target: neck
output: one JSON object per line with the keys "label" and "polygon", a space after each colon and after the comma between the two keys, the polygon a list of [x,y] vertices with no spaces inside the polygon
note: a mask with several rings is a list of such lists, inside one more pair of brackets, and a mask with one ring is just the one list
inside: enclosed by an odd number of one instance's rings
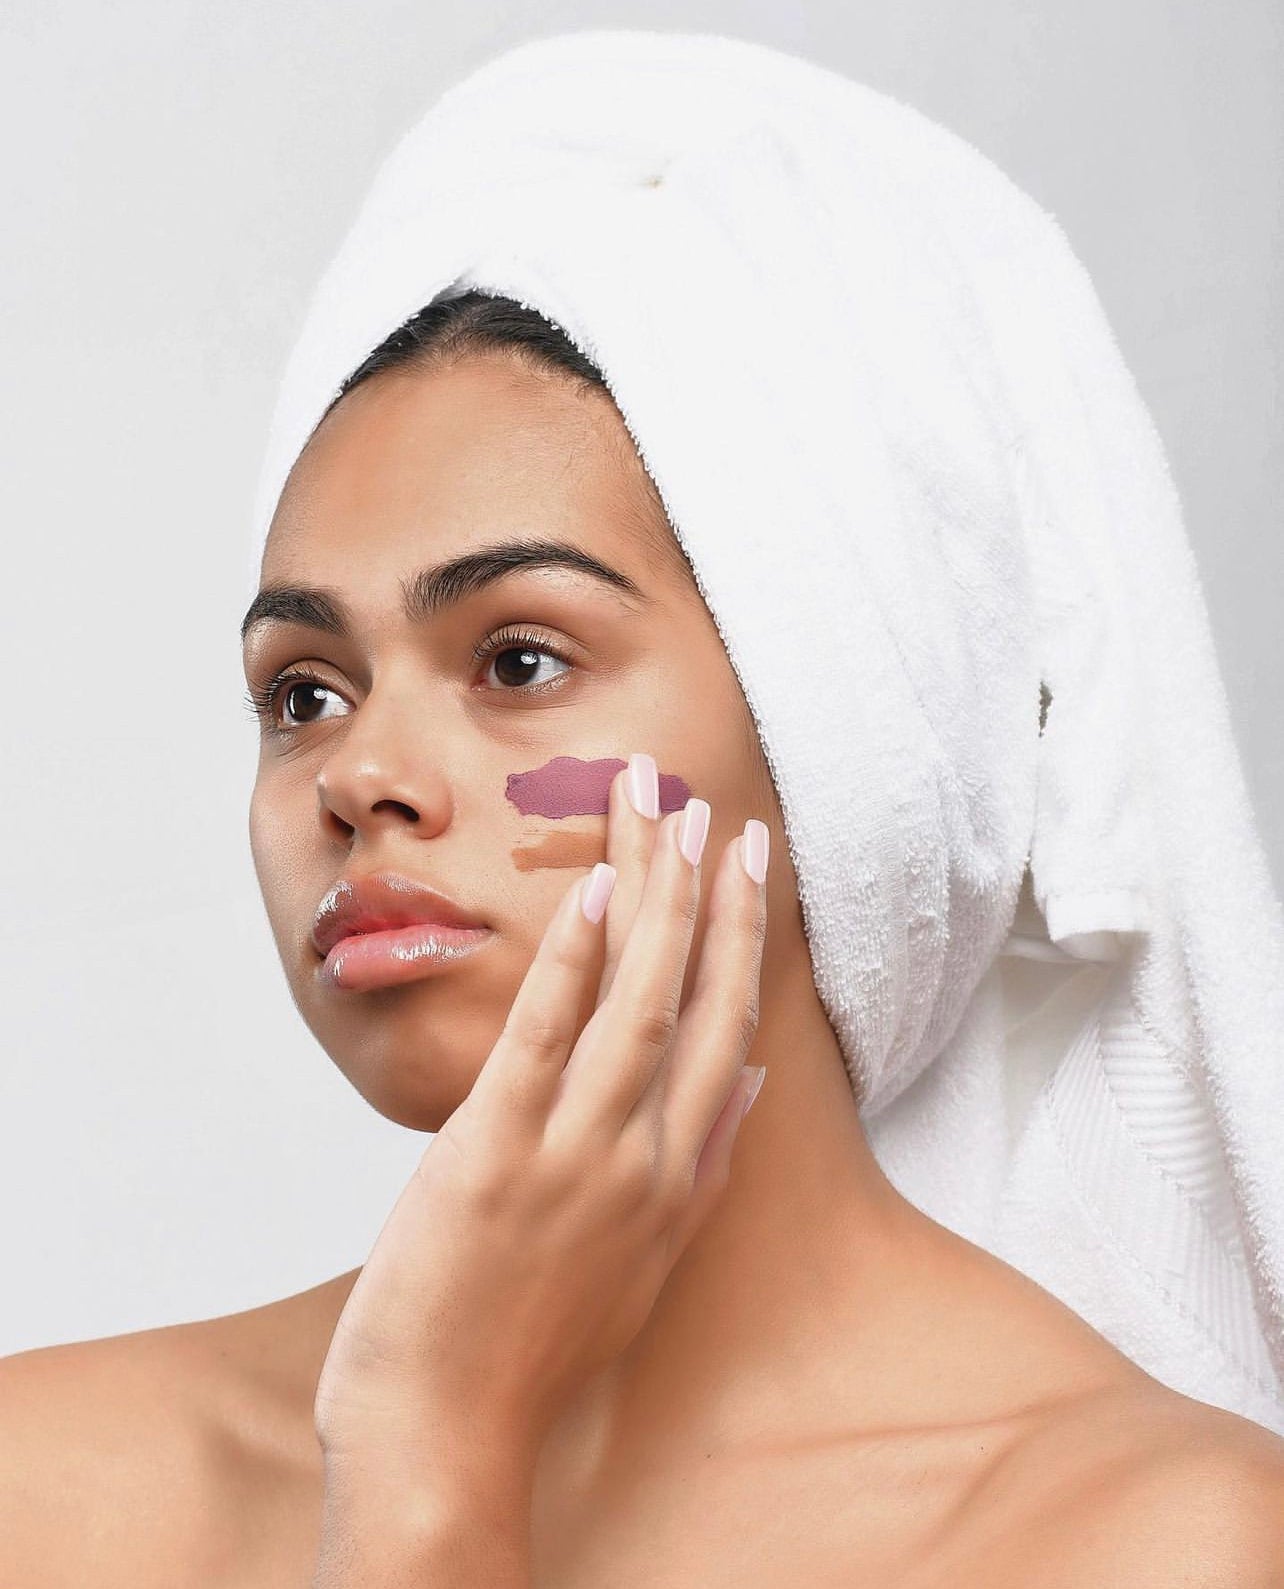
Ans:
{"label": "neck", "polygon": [[[889,1433],[948,1429],[1007,1418],[1100,1379],[1120,1359],[1087,1325],[1020,1272],[926,1216],[895,1191],[868,1146],[838,1047],[804,961],[783,971],[765,1004],[749,1063],[767,1066],[765,1084],[735,1143],[727,1190],[671,1272],[647,1321],[629,1348],[584,1388],[559,1416],[541,1453],[541,1483],[566,1496],[591,1494],[615,1472],[678,1471],[717,1456],[757,1455],[834,1438],[884,1441]],[[359,1270],[317,1288],[328,1297],[331,1328]]]}
{"label": "neck", "polygon": [[589,1484],[626,1459],[629,1469],[658,1468],[849,1429],[856,1416],[876,1424],[911,1418],[925,1398],[940,1418],[941,1387],[924,1392],[901,1371],[909,1340],[941,1332],[941,1311],[925,1304],[940,1293],[947,1254],[966,1246],[903,1199],[884,1175],[868,1147],[834,1036],[817,999],[808,966],[802,962],[766,998],[750,1062],[768,1067],[764,1085],[736,1140],[727,1190],[674,1267],[645,1325],[626,1352],[584,1389],[556,1424],[542,1464],[564,1464],[559,1483]]}

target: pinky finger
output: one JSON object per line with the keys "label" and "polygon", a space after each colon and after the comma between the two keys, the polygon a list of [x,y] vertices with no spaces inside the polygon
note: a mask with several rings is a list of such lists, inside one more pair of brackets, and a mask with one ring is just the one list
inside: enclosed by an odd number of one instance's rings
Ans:
{"label": "pinky finger", "polygon": [[672,1262],[676,1262],[724,1194],[730,1179],[732,1156],[742,1123],[765,1078],[766,1067],[743,1066],[727,1101],[711,1129],[697,1161],[690,1197],[670,1233],[670,1254]]}

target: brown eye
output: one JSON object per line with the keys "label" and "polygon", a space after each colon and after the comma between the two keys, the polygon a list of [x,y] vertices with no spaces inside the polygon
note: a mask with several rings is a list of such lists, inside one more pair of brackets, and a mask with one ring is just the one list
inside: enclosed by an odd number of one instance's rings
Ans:
{"label": "brown eye", "polygon": [[504,629],[488,637],[474,649],[474,660],[488,663],[484,676],[487,684],[503,693],[538,692],[556,684],[563,674],[574,669],[573,661],[541,636],[519,629]]}
{"label": "brown eye", "polygon": [[[324,702],[320,698],[333,693],[328,687],[312,680],[307,679],[287,684],[281,694],[284,708],[295,721],[286,726],[300,726],[319,719]],[[308,716],[315,710],[317,717]]]}
{"label": "brown eye", "polygon": [[540,675],[541,663],[550,662],[557,664],[563,668],[567,666],[562,659],[541,648],[527,646],[517,647],[509,646],[495,654],[492,667],[499,684],[508,688],[523,688],[550,682],[551,678],[559,675],[555,672]]}
{"label": "brown eye", "polygon": [[[286,736],[299,728],[320,720],[325,696],[342,699],[333,688],[304,668],[295,668],[278,673],[266,685],[251,687],[247,693],[247,704],[256,715],[265,731]],[[279,701],[293,720],[282,720],[278,710]]]}

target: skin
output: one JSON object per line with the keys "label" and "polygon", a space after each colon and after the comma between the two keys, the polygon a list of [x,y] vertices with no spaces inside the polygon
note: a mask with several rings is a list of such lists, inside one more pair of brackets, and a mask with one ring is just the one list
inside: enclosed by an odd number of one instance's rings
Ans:
{"label": "skin", "polygon": [[[292,997],[321,1046],[372,1108],[407,1127],[435,1132],[470,1093],[550,917],[572,878],[607,856],[607,816],[525,817],[505,798],[506,777],[564,754],[589,759],[647,751],[713,807],[706,855],[717,855],[752,816],[772,835],[759,1022],[747,1063],[767,1066],[766,1082],[736,1141],[729,1188],[673,1270],[635,1341],[562,1409],[540,1454],[531,1519],[535,1583],[559,1586],[829,1583],[1039,1585],[1103,1582],[1134,1549],[1133,1586],[1203,1551],[1212,1585],[1233,1558],[1237,1583],[1280,1583],[1264,1563],[1283,1543],[1266,1520],[1284,1514],[1284,1444],[1253,1424],[1168,1391],[1030,1279],[926,1217],[896,1192],[869,1151],[834,1035],[817,998],[779,809],[734,671],[653,499],[618,414],[604,397],[495,352],[420,371],[383,373],[351,392],[327,417],[291,473],[264,554],[263,581],[325,586],[341,596],[356,624],[348,640],[293,626],[263,626],[246,645],[247,678],[260,683],[283,665],[309,661],[330,692],[293,740],[265,738],[249,816],[254,863]],[[233,1560],[238,1584],[305,1584],[316,1547],[321,1478],[311,1403],[335,1323],[358,1269],[302,1294],[224,1319],[32,1355],[0,1382],[9,1406],[96,1405],[102,1418],[168,1432],[155,1476],[164,1508],[103,1509],[139,1584],[126,1544],[149,1518],[150,1562],[172,1532],[172,1568]],[[389,866],[430,883],[485,919],[498,940],[444,974],[380,993],[339,994],[318,984],[308,935],[318,902],[340,872]],[[569,540],[628,574],[647,597],[638,603],[567,570],[520,571],[420,625],[401,613],[399,582],[415,569],[497,540],[534,535]],[[559,687],[524,695],[470,656],[476,642],[509,622],[575,651]]]}

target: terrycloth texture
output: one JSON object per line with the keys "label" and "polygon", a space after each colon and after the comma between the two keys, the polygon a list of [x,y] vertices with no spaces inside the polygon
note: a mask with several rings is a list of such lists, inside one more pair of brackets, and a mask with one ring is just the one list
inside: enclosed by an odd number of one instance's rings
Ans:
{"label": "terrycloth texture", "polygon": [[[1160,1380],[1284,1432],[1284,929],[1248,801],[1195,565],[1161,444],[1083,270],[1056,222],[975,149],[909,107],[815,65],[744,41],[690,34],[590,31],[530,42],[490,61],[442,97],[391,152],[317,292],[285,375],[257,501],[253,569],[286,475],[341,381],[383,337],[434,297],[475,287],[516,297],[560,323],[602,370],[664,500],[755,715],[783,807],[819,992],[841,1044],[874,1151],[897,1187],[928,1214],[1033,1276]],[[1013,1020],[1040,959],[1048,980],[1042,1009]],[[1029,861],[1026,921],[1014,920]],[[1040,736],[1040,683],[1052,698]]]}

